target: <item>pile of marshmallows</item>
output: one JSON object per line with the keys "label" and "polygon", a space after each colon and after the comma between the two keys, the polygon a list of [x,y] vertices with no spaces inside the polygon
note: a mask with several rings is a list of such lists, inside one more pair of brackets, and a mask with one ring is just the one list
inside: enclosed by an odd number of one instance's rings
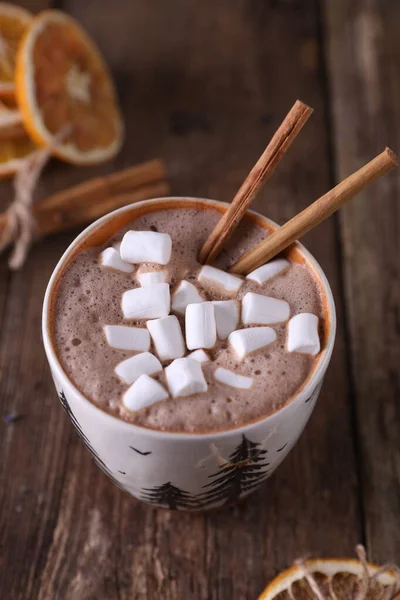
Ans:
{"label": "pile of marshmallows", "polygon": [[[277,336],[273,328],[266,326],[287,321],[290,316],[290,305],[285,301],[250,292],[243,297],[241,304],[241,320],[244,325],[263,325],[238,330],[240,306],[238,300],[205,301],[192,283],[183,279],[174,291],[171,297],[169,284],[165,282],[167,274],[164,270],[146,272],[145,267],[139,267],[136,277],[141,287],[126,291],[122,297],[122,310],[125,319],[146,320],[146,328],[115,325],[103,326],[108,345],[117,349],[133,351],[138,353],[116,365],[115,371],[119,378],[130,387],[123,395],[122,402],[127,410],[136,411],[170,397],[163,385],[150,377],[163,369],[160,361],[173,360],[164,370],[169,393],[174,397],[186,396],[207,391],[207,384],[202,369],[202,365],[210,360],[204,349],[212,349],[218,340],[227,340],[239,359],[274,342]],[[167,265],[171,258],[172,240],[168,234],[149,231],[128,231],[120,243],[104,250],[101,254],[100,261],[103,266],[129,273],[133,272],[135,264],[148,263]],[[316,355],[320,350],[318,327],[318,317],[309,313],[301,313],[291,318],[288,324],[287,351]],[[235,295],[243,284],[243,279],[210,266],[203,266],[198,275],[198,283],[215,286],[220,293],[229,296]],[[290,263],[284,259],[278,259],[265,264],[249,274],[246,278],[261,285],[288,267]],[[221,383],[234,388],[250,389],[254,379],[218,366],[214,373],[215,379]],[[178,318],[170,314],[171,310],[176,313],[185,316],[185,340]],[[158,357],[149,352],[152,341]],[[185,357],[187,349],[194,352]]]}

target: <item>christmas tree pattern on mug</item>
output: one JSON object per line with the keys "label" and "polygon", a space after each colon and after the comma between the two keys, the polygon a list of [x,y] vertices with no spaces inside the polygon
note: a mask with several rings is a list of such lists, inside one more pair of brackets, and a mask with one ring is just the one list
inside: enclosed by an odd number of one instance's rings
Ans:
{"label": "christmas tree pattern on mug", "polygon": [[[82,429],[80,424],[76,418],[72,410],[63,390],[58,394],[61,403],[63,407],[70,419],[76,431],[84,444],[91,454],[95,462],[98,466],[113,482],[116,485],[121,489],[125,490],[124,489],[123,485],[115,478],[112,472],[105,463],[100,457],[91,444],[89,440]],[[122,474],[126,474],[123,471],[118,471]]]}
{"label": "christmas tree pattern on mug", "polygon": [[181,509],[188,510],[201,508],[197,500],[187,492],[175,486],[170,482],[163,483],[164,484],[150,488],[143,488],[141,496],[141,500],[154,505],[161,506],[174,510]]}
{"label": "christmas tree pattern on mug", "polygon": [[[209,445],[211,453],[196,463],[196,468],[201,469],[207,469],[210,463],[215,467],[215,464],[219,467],[226,465],[229,461],[229,457],[225,458],[222,454],[219,447],[212,443]],[[257,450],[259,454],[263,449],[267,450],[267,446],[270,441],[278,432],[278,427],[274,426],[268,433],[265,438],[258,443],[258,448]],[[283,446],[286,447],[287,443]]]}
{"label": "christmas tree pattern on mug", "polygon": [[[267,438],[262,442],[252,442],[243,433],[241,442],[226,460],[221,457],[216,446],[212,445],[212,455],[219,465],[218,471],[208,476],[214,480],[202,488],[211,488],[199,495],[195,496],[169,482],[150,488],[142,488],[141,501],[175,510],[198,510],[214,504],[226,505],[234,502],[261,485],[270,476],[267,468],[271,464],[265,460],[268,450],[264,447],[267,441],[275,431],[268,433]],[[93,448],[75,416],[63,390],[59,394],[60,402],[67,413],[76,431],[92,455],[96,463],[111,480],[121,489],[125,490],[124,486],[116,479],[111,471]],[[130,445],[130,447],[134,452],[144,457],[150,455],[153,451],[142,451]],[[316,397],[321,386],[318,386],[306,401],[307,403]],[[210,456],[198,463],[197,467],[204,468],[203,462],[212,457]],[[288,443],[285,443],[277,452],[284,450]],[[126,471],[118,470],[119,474],[126,475]]]}
{"label": "christmas tree pattern on mug", "polygon": [[229,461],[219,466],[219,470],[208,477],[214,480],[203,487],[210,489],[196,497],[203,507],[213,504],[221,503],[225,505],[232,503],[240,499],[244,495],[252,491],[261,485],[268,477],[269,473],[267,468],[269,464],[265,459],[268,451],[264,448],[262,448],[260,443],[250,441],[245,435],[242,435],[242,440],[229,457]]}

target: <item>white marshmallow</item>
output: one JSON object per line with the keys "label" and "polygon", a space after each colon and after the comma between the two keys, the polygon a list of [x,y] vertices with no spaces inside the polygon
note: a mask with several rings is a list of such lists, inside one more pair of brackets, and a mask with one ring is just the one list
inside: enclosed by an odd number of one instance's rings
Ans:
{"label": "white marshmallow", "polygon": [[189,304],[186,309],[185,318],[186,344],[189,350],[193,350],[201,348],[212,348],[216,343],[216,326],[214,310],[214,305],[210,301],[197,304]]}
{"label": "white marshmallow", "polygon": [[189,358],[180,358],[173,361],[169,366],[165,368],[165,373],[169,390],[173,397],[187,396],[198,393],[207,391],[207,384],[203,374],[200,362]]}
{"label": "white marshmallow", "polygon": [[219,339],[226,340],[230,334],[236,329],[239,321],[239,303],[234,300],[228,300],[226,301],[213,301],[212,304],[214,305],[216,325],[217,335]]}
{"label": "white marshmallow", "polygon": [[290,313],[290,305],[285,301],[273,298],[250,292],[248,292],[244,297],[242,301],[242,322],[245,324],[265,324],[265,325],[283,322],[289,319]]}
{"label": "white marshmallow", "polygon": [[170,261],[172,246],[172,241],[169,234],[150,231],[134,231],[130,230],[123,237],[120,250],[121,258],[130,263],[142,263],[147,262],[165,265]]}
{"label": "white marshmallow", "polygon": [[222,367],[218,367],[214,373],[214,378],[219,382],[234,388],[247,389],[251,388],[253,384],[253,378],[248,377],[241,375],[229,370]]}
{"label": "white marshmallow", "polygon": [[189,358],[193,360],[196,360],[201,363],[205,363],[210,362],[210,358],[209,357],[205,351],[201,349],[199,349],[189,354],[187,358]]}
{"label": "white marshmallow", "polygon": [[147,321],[147,327],[155,346],[156,352],[161,360],[180,358],[184,356],[186,349],[184,339],[182,333],[180,324],[176,316],[171,315],[158,319]]}
{"label": "white marshmallow", "polygon": [[246,279],[252,280],[261,285],[270,279],[283,271],[290,266],[289,260],[283,259],[276,259],[271,261],[266,264],[261,266],[253,271],[247,275]]}
{"label": "white marshmallow", "polygon": [[142,351],[148,351],[150,348],[150,337],[149,333],[146,329],[142,328],[118,325],[105,325],[103,328],[107,342],[110,347],[123,350]]}
{"label": "white marshmallow", "polygon": [[274,330],[270,327],[254,327],[250,328],[238,330],[231,333],[228,339],[229,343],[240,359],[244,358],[248,354],[266,346],[275,341],[277,336]]}
{"label": "white marshmallow", "polygon": [[227,293],[233,293],[238,291],[243,283],[243,280],[236,276],[230,274],[224,271],[210,266],[206,265],[202,267],[202,268],[198,276],[198,281],[201,283],[212,284],[216,286],[220,289]]}
{"label": "white marshmallow", "polygon": [[134,269],[132,265],[122,260],[118,251],[114,247],[109,247],[104,250],[101,254],[100,259],[102,266],[111,268],[128,273],[132,273]]}
{"label": "white marshmallow", "polygon": [[137,271],[136,278],[139,282],[142,287],[143,287],[159,283],[164,283],[166,279],[166,271],[161,271],[143,272]]}
{"label": "white marshmallow", "polygon": [[288,326],[288,332],[287,347],[289,352],[299,352],[299,353],[315,355],[320,352],[320,342],[318,328],[318,318],[316,315],[309,313],[300,313],[290,319]]}
{"label": "white marshmallow", "polygon": [[173,311],[181,314],[185,314],[185,311],[188,304],[194,304],[204,302],[204,300],[194,285],[186,280],[182,280],[172,295],[172,309]]}
{"label": "white marshmallow", "polygon": [[150,406],[157,402],[168,398],[168,393],[162,385],[147,375],[143,373],[123,395],[122,400],[124,406],[130,411],[137,411]]}
{"label": "white marshmallow", "polygon": [[165,283],[160,283],[138,288],[124,292],[122,298],[122,310],[125,318],[130,319],[139,319],[160,318],[168,315],[170,311],[170,293],[169,284]]}
{"label": "white marshmallow", "polygon": [[118,364],[115,368],[115,373],[127,384],[132,384],[143,374],[151,375],[161,371],[162,370],[162,366],[159,360],[154,355],[149,352],[143,352],[127,359]]}
{"label": "white marshmallow", "polygon": [[115,248],[115,250],[119,253],[120,253],[121,241],[118,241],[113,243],[113,248]]}

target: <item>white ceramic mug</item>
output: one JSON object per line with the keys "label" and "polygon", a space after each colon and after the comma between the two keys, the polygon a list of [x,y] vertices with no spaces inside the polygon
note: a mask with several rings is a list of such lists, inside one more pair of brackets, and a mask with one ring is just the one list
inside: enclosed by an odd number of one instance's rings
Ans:
{"label": "white ceramic mug", "polygon": [[[125,224],[145,213],[167,208],[186,207],[214,208],[223,213],[228,204],[214,201],[191,198],[165,198],[140,202],[120,209],[98,220],[81,233],[66,251],[54,270],[46,291],[43,312],[43,337],[45,349],[58,395],[73,424],[97,463],[118,486],[144,502],[173,509],[202,510],[230,504],[246,496],[267,479],[287,455],[301,434],[314,408],[333,349],[336,326],[335,308],[331,290],[322,269],[306,249],[298,243],[290,250],[289,257],[300,262],[305,262],[312,271],[322,290],[325,310],[325,325],[321,351],[313,371],[303,386],[280,410],[249,424],[219,432],[200,434],[160,432],[127,423],[105,412],[90,402],[67,377],[56,355],[50,333],[50,300],[56,283],[65,266],[84,246],[101,244]],[[249,217],[271,233],[278,225],[249,210]]]}

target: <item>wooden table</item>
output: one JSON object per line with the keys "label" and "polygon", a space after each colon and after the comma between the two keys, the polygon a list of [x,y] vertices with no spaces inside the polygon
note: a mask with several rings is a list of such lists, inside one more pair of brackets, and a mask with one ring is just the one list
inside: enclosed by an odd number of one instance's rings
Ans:
{"label": "wooden table", "polygon": [[[41,343],[40,322],[44,289],[56,262],[77,231],[57,236],[36,244],[23,271],[10,274],[3,256],[0,262],[0,416],[18,412],[24,418],[11,424],[0,423],[0,599],[111,600],[248,600],[254,600],[273,575],[307,552],[319,555],[352,555],[356,542],[363,542],[374,561],[400,560],[400,383],[399,172],[389,175],[304,239],[321,264],[333,288],[338,310],[338,340],[318,406],[302,438],[282,466],[260,491],[240,506],[211,514],[195,515],[147,508],[117,489],[96,466],[71,427],[56,398]],[[55,4],[73,14],[93,35],[104,52],[116,78],[127,127],[127,139],[122,153],[111,165],[80,169],[54,162],[42,178],[38,195],[42,196],[88,177],[158,156],[166,159],[174,195],[195,195],[230,200],[297,96],[314,107],[315,113],[254,207],[282,223],[388,145],[399,148],[400,54],[400,2],[372,0],[114,0],[67,0]],[[23,3],[35,11],[52,3],[34,0]],[[1,202],[5,207],[12,187],[3,187]]]}

